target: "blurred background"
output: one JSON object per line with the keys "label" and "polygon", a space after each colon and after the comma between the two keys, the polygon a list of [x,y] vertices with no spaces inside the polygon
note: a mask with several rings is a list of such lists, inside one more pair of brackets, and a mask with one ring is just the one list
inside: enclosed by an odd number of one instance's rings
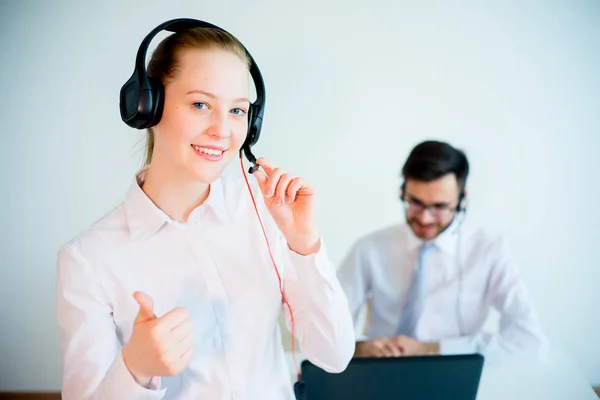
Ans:
{"label": "blurred background", "polygon": [[[320,226],[333,261],[338,265],[355,240],[373,230],[401,221],[404,213],[397,198],[401,166],[413,146],[424,139],[442,139],[466,151],[471,163],[469,221],[507,235],[516,254],[525,280],[553,346],[571,355],[589,384],[600,385],[600,218],[597,210],[600,156],[600,1],[413,2],[409,1],[211,1],[26,1],[0,1],[0,177],[1,181],[0,302],[0,390],[60,390],[61,360],[55,310],[56,257],[59,246],[103,216],[122,200],[143,158],[144,133],[127,127],[119,118],[118,90],[132,73],[136,51],[143,37],[158,24],[173,17],[201,18],[220,25],[238,37],[256,58],[267,84],[267,106],[261,139],[255,153],[315,183],[319,191]],[[240,174],[237,164],[226,173]]]}

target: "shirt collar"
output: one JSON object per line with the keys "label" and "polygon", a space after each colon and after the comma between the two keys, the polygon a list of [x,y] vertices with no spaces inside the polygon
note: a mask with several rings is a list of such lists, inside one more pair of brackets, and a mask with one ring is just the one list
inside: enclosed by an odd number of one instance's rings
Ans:
{"label": "shirt collar", "polygon": [[202,207],[206,207],[212,211],[219,221],[224,222],[232,222],[231,216],[225,202],[224,187],[223,182],[221,177],[220,177],[210,184],[210,188],[209,195],[203,205],[194,210],[190,216],[190,220],[197,220],[198,212]]}
{"label": "shirt collar", "polygon": [[[458,231],[459,231],[461,222],[459,217],[455,217],[451,224],[440,234],[432,241],[434,247],[451,255],[455,255],[457,250]],[[407,247],[408,251],[416,251],[425,242],[416,236],[408,224],[407,223],[408,233],[408,243]]]}
{"label": "shirt collar", "polygon": [[457,251],[458,240],[458,236],[461,223],[461,216],[456,216],[453,221],[448,228],[437,237],[434,241],[437,247],[451,255],[455,255]]}
{"label": "shirt collar", "polygon": [[[166,223],[176,225],[181,223],[172,219],[153,202],[141,188],[143,184],[148,170],[148,165],[136,173],[125,200],[125,208],[131,237],[135,240],[148,238],[157,232]],[[201,212],[205,207],[213,212],[217,219],[224,222],[231,222],[230,215],[225,204],[223,185],[220,178],[211,184],[209,195],[205,202],[200,206],[193,210],[188,219],[188,223],[198,221],[200,218]]]}

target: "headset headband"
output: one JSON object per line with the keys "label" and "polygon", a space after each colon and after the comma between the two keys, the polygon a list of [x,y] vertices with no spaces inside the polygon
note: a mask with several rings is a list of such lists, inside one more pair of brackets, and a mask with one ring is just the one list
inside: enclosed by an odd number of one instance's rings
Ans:
{"label": "headset headband", "polygon": [[[213,24],[203,21],[194,19],[182,18],[167,21],[159,25],[148,34],[141,43],[136,56],[136,70],[140,76],[145,75],[147,78],[146,65],[145,66],[147,51],[152,40],[157,34],[164,30],[175,33],[181,32],[193,28],[212,28],[222,31],[231,35],[228,31]],[[251,62],[250,72],[256,87],[257,99],[253,104],[260,106],[265,102],[266,93],[263,79],[260,71],[252,56],[243,44],[242,45]],[[262,120],[262,113],[260,117]]]}

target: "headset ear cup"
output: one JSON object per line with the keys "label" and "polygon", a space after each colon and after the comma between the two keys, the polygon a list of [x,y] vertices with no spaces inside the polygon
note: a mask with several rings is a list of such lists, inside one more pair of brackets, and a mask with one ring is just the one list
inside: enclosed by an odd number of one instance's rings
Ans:
{"label": "headset ear cup", "polygon": [[248,113],[248,132],[250,132],[251,128],[254,123],[254,122],[256,115],[255,108],[254,104],[250,103]]}
{"label": "headset ear cup", "polygon": [[249,110],[248,121],[248,132],[247,136],[246,141],[251,147],[256,144],[259,138],[259,133],[261,126],[262,122],[258,116],[258,107],[254,104],[250,104]]}
{"label": "headset ear cup", "polygon": [[136,121],[140,99],[140,91],[139,82],[135,73],[134,73],[122,87],[120,93],[120,99],[119,103],[121,116],[122,120],[128,125],[132,127],[136,127]]}
{"label": "headset ear cup", "polygon": [[256,136],[256,130],[254,125],[250,127],[249,130],[246,141],[247,142],[249,146],[253,146],[256,142],[255,138]]}
{"label": "headset ear cup", "polygon": [[120,96],[120,107],[122,120],[130,126],[134,128],[141,129],[149,128],[159,122],[162,115],[164,92],[161,81],[157,79],[149,78],[149,87],[146,89],[142,89],[140,83],[140,79],[135,73],[122,88]]}
{"label": "headset ear cup", "polygon": [[163,110],[164,106],[164,87],[159,78],[149,77],[150,84],[152,89],[151,93],[152,97],[152,109],[150,115],[150,119],[147,128],[151,127],[159,123],[162,117]]}
{"label": "headset ear cup", "polygon": [[465,193],[463,193],[460,198],[459,201],[459,207],[458,211],[461,212],[466,212],[467,208],[467,197]]}
{"label": "headset ear cup", "polygon": [[253,133],[253,127],[255,120],[256,113],[255,111],[254,104],[250,103],[248,111],[248,124],[246,142],[250,145],[252,145]]}

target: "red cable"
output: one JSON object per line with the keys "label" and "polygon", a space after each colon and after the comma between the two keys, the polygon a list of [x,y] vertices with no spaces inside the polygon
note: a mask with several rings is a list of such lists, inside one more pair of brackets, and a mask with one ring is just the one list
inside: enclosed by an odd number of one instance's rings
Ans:
{"label": "red cable", "polygon": [[267,235],[261,218],[259,214],[255,199],[245,171],[245,169],[242,157],[240,155],[240,164],[245,181],[252,200],[253,205],[262,230],[263,234],[274,269],[276,273],[279,284],[279,289],[283,302],[287,307],[290,315],[292,332],[291,333],[292,337],[291,338],[292,356],[299,382],[301,379],[301,373],[297,365],[295,354],[295,326],[293,313],[291,307],[284,294],[282,286],[281,277],[275,262]]}

